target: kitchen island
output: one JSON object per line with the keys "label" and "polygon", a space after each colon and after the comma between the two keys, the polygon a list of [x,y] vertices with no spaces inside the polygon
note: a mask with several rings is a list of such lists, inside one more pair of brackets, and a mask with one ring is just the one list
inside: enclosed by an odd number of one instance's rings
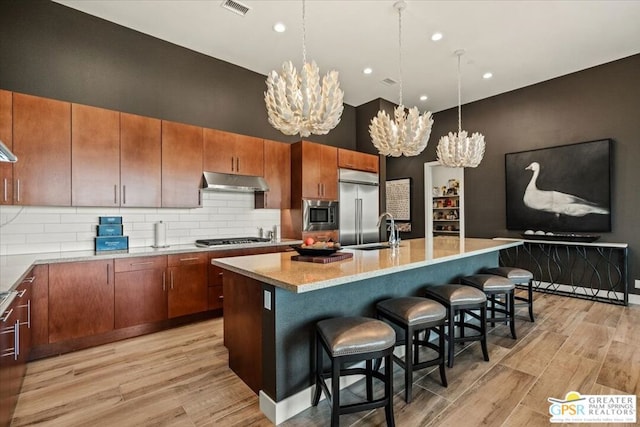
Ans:
{"label": "kitchen island", "polygon": [[481,268],[498,266],[498,252],[523,243],[480,239],[460,239],[456,237],[438,237],[433,239],[416,239],[402,241],[399,248],[374,250],[353,249],[347,248],[342,251],[353,253],[353,258],[329,264],[294,261],[290,252],[218,259],[212,259],[212,263],[227,270],[224,275],[225,344],[229,351],[229,365],[260,397],[261,409],[276,425],[310,406],[313,363],[312,345],[315,323],[324,318],[353,315],[373,316],[376,302],[387,298],[411,295],[422,295],[424,287],[458,282],[460,277],[478,272]]}

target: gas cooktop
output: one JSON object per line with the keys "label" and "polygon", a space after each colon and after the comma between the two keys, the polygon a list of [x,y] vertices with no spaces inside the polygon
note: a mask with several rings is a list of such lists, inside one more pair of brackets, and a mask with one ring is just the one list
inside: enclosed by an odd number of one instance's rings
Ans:
{"label": "gas cooktop", "polygon": [[226,238],[204,239],[196,240],[196,246],[201,247],[208,247],[222,245],[227,245],[242,244],[253,243],[268,242],[272,239],[256,237],[239,237],[237,238]]}

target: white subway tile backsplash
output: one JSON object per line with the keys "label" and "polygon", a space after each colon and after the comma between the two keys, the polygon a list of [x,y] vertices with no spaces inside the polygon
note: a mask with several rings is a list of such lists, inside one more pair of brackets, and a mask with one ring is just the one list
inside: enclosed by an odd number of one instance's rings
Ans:
{"label": "white subway tile backsplash", "polygon": [[81,250],[93,250],[99,216],[115,215],[123,217],[123,234],[128,235],[130,247],[151,246],[154,242],[154,223],[161,221],[167,224],[167,244],[187,244],[203,238],[257,236],[259,226],[267,230],[280,223],[280,211],[272,209],[254,209],[254,195],[250,193],[204,192],[203,197],[203,207],[194,209],[160,208],[31,207],[0,206],[0,255]]}

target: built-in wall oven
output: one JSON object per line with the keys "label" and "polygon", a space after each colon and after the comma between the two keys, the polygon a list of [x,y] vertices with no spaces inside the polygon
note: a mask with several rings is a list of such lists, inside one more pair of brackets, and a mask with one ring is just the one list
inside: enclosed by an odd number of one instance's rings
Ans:
{"label": "built-in wall oven", "polygon": [[334,230],[338,230],[339,226],[338,219],[338,201],[333,201],[313,200],[305,199],[303,202],[303,231]]}

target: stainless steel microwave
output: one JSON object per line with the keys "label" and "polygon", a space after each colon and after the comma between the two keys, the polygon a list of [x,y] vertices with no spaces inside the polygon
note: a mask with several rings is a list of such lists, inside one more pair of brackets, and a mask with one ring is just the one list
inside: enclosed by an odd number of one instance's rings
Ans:
{"label": "stainless steel microwave", "polygon": [[339,225],[338,218],[338,201],[303,200],[303,231],[332,230],[338,230]]}

